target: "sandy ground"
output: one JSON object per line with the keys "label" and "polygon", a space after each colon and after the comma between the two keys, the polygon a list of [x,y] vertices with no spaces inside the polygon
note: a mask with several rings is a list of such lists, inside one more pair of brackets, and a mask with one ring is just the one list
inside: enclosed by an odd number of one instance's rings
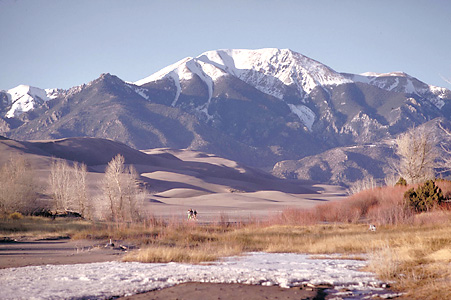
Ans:
{"label": "sandy ground", "polygon": [[225,284],[203,283],[185,283],[169,288],[142,294],[120,298],[118,299],[139,300],[146,300],[150,299],[161,300],[176,300],[192,300],[196,299],[209,300],[232,299],[235,300],[259,300],[268,299],[291,300],[297,299],[316,300],[325,299],[322,290],[303,290],[299,288],[293,288],[287,289],[274,286],[270,287],[256,286],[240,284]]}
{"label": "sandy ground", "polygon": [[0,268],[20,267],[36,265],[89,263],[94,262],[102,262],[120,260],[124,253],[124,251],[110,247],[105,247],[107,242],[92,241],[86,240],[71,240],[67,239],[53,240],[32,240],[28,239],[23,241],[13,242],[0,242]]}
{"label": "sandy ground", "polygon": [[173,218],[186,218],[188,209],[195,209],[198,213],[198,221],[203,222],[228,222],[247,221],[251,219],[266,219],[288,208],[310,208],[325,202],[342,199],[346,192],[342,187],[300,181],[280,180],[276,178],[266,176],[258,171],[241,166],[239,163],[212,155],[186,150],[154,149],[143,152],[149,155],[171,155],[180,160],[175,169],[169,164],[166,170],[159,169],[147,172],[148,168],[142,168],[140,173],[143,179],[147,181],[153,192],[146,204],[149,213],[166,219]]}
{"label": "sandy ground", "polygon": [[192,189],[173,189],[160,193],[154,194],[146,205],[149,212],[155,216],[162,217],[166,219],[175,218],[179,219],[187,217],[187,211],[194,208],[198,213],[198,221],[203,222],[247,221],[255,219],[267,219],[289,208],[308,209],[325,202],[343,198],[343,192],[339,191],[338,192],[323,190],[324,192],[320,194],[295,194],[285,193],[278,191],[262,191],[246,193],[232,192],[234,193],[217,193],[213,194],[200,192]]}

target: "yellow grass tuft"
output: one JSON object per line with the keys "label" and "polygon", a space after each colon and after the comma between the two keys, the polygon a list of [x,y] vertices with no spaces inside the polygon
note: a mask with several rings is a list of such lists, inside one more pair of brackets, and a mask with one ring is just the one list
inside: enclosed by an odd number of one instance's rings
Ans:
{"label": "yellow grass tuft", "polygon": [[238,245],[226,246],[220,246],[212,244],[206,244],[199,247],[193,248],[187,248],[164,246],[160,246],[146,247],[137,251],[132,252],[126,255],[123,259],[125,261],[135,261],[151,263],[184,262],[187,263],[197,263],[215,261],[222,257],[236,255],[242,253],[242,249]]}
{"label": "yellow grass tuft", "polygon": [[430,261],[445,262],[451,262],[451,249],[440,249],[426,256],[426,259]]}

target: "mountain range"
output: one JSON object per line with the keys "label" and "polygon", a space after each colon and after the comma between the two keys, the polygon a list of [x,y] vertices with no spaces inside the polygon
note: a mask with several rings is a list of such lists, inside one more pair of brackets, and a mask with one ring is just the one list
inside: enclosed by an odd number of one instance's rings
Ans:
{"label": "mountain range", "polygon": [[136,149],[165,148],[197,150],[210,153],[273,172],[280,177],[311,179],[323,182],[349,185],[367,175],[382,179],[389,171],[387,157],[395,157],[391,141],[399,134],[415,126],[428,126],[440,135],[438,123],[449,127],[451,107],[451,90],[432,86],[402,72],[351,74],[337,72],[322,63],[290,50],[270,48],[257,50],[226,50],[208,51],[196,57],[188,57],[137,82],[128,82],[109,74],[104,74],[89,83],[66,90],[58,89],[45,90],[24,85],[0,93],[0,134],[16,140],[37,140],[76,137],[94,137],[111,139],[125,144]]}

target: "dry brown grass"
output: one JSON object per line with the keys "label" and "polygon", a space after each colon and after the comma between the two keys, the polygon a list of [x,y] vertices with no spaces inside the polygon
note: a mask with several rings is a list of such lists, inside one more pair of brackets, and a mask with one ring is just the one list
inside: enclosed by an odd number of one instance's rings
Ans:
{"label": "dry brown grass", "polygon": [[376,224],[395,224],[404,223],[412,216],[412,212],[405,206],[403,196],[408,187],[399,186],[391,187],[375,188],[370,190],[366,190],[351,196],[343,200],[325,203],[317,206],[311,209],[296,209],[290,208],[285,210],[279,215],[273,217],[269,222],[273,224],[302,225],[309,225],[324,222],[356,223],[364,220]]}
{"label": "dry brown grass", "polygon": [[442,190],[444,197],[448,199],[451,198],[451,181],[449,180],[444,180],[440,179],[435,181],[438,187]]}
{"label": "dry brown grass", "polygon": [[[283,252],[320,254],[341,253],[347,255],[360,255],[369,259],[368,269],[378,274],[380,278],[394,282],[394,289],[406,292],[406,299],[446,299],[451,296],[450,282],[451,256],[451,212],[443,211],[420,215],[416,219],[421,220],[411,224],[379,226],[377,232],[370,232],[365,224],[333,224],[304,226],[282,225],[256,225],[251,224],[237,228],[215,226],[172,226],[140,250],[127,256],[126,260],[133,261],[158,262],[178,261],[196,263],[215,260],[221,257],[250,251]],[[428,218],[435,218],[439,215],[442,222],[439,226],[434,222],[424,222]]]}
{"label": "dry brown grass", "polygon": [[451,237],[450,218],[448,215],[448,221],[441,226],[427,226],[423,225],[419,226],[412,226],[411,229],[401,233],[391,234],[389,239],[388,239],[370,252],[370,261],[369,270],[375,272],[383,279],[395,281],[396,288],[407,292],[406,299],[451,299]]}
{"label": "dry brown grass", "polygon": [[58,219],[52,220],[51,218],[37,217],[24,217],[18,219],[4,218],[0,218],[0,235],[15,238],[20,237],[41,238],[45,238],[63,236],[71,236],[78,232],[86,230],[92,227],[92,222],[74,219]]}
{"label": "dry brown grass", "polygon": [[231,245],[215,243],[204,243],[195,247],[176,247],[157,245],[149,247],[149,246],[134,252],[129,253],[124,257],[124,261],[134,261],[154,263],[176,262],[197,263],[215,261],[222,257],[237,255],[241,254],[243,251],[239,245],[235,244]]}
{"label": "dry brown grass", "polygon": [[[358,255],[369,258],[369,270],[377,273],[381,278],[395,282],[394,288],[407,292],[408,299],[450,299],[451,261],[451,212],[446,210],[436,210],[411,217],[411,221],[404,224],[378,226],[377,232],[370,232],[366,224],[337,223],[309,225],[287,225],[260,223],[231,225],[226,223],[222,224],[199,225],[195,222],[179,221],[164,222],[153,219],[145,223],[132,224],[116,223],[95,223],[83,221],[53,220],[26,217],[20,220],[1,220],[0,231],[3,235],[25,234],[40,235],[48,234],[59,235],[69,235],[74,238],[108,239],[129,241],[139,246],[140,250],[130,252],[124,259],[128,261],[157,262],[180,262],[197,263],[216,260],[221,257],[253,251],[323,254],[341,253],[347,255]],[[298,214],[293,214],[293,220]]]}

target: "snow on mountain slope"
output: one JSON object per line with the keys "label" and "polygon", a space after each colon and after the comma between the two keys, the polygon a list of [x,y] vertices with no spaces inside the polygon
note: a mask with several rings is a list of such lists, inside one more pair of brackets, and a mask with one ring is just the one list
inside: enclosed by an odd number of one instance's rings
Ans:
{"label": "snow on mountain slope", "polygon": [[26,85],[20,85],[16,87],[7,91],[6,92],[9,101],[11,106],[5,115],[6,118],[11,118],[16,117],[23,113],[34,109],[36,105],[57,97],[60,92],[56,89],[41,89],[33,87]]}
{"label": "snow on mountain slope", "polygon": [[[286,85],[295,85],[301,93],[309,93],[317,86],[333,85],[346,83],[351,81],[328,67],[316,61],[296,52],[286,49],[267,48],[258,50],[228,50],[210,51],[205,53],[198,58],[206,58],[219,64],[229,63],[228,67],[234,75],[264,92],[268,92],[274,96],[281,98],[281,95],[267,90],[264,80],[264,76],[269,76]],[[233,65],[229,64],[233,61]]]}
{"label": "snow on mountain slope", "polygon": [[188,57],[144,79],[134,82],[138,86],[167,77],[172,77],[176,81],[174,74],[178,75],[179,80],[189,80],[195,73],[206,83],[210,92],[215,81],[222,76],[234,76],[253,86],[264,93],[283,99],[285,86],[295,86],[301,95],[309,94],[317,86],[334,85],[353,82],[341,74],[322,64],[305,56],[287,49],[268,48],[268,49],[253,50],[235,49],[211,51],[206,52],[195,58]]}
{"label": "snow on mountain slope", "polygon": [[167,76],[171,76],[170,73],[174,72],[178,74],[179,70],[178,72],[179,67],[183,66],[183,64],[192,59],[191,57],[187,57],[173,64],[168,66],[153,74],[145,78],[138,81],[134,82],[135,85],[140,86],[150,82],[156,81],[163,78]]}
{"label": "snow on mountain slope", "polygon": [[288,104],[289,107],[294,114],[296,114],[306,127],[311,131],[312,131],[312,127],[316,117],[315,113],[305,105],[300,105]]}
{"label": "snow on mountain slope", "polygon": [[450,91],[444,88],[429,85],[403,72],[379,73],[367,72],[359,75],[349,74],[342,74],[356,82],[360,82],[376,86],[385,90],[403,93],[415,94],[428,99],[433,104],[440,109],[445,105],[444,99],[449,99],[450,95]]}
{"label": "snow on mountain slope", "polygon": [[168,77],[172,78],[178,90],[173,103],[175,105],[181,92],[180,83],[185,80],[190,80],[196,73],[207,86],[210,100],[216,79],[223,76],[234,76],[261,91],[279,99],[284,99],[287,87],[294,87],[301,101],[318,86],[324,87],[356,82],[369,84],[385,90],[402,93],[416,94],[427,99],[440,110],[445,104],[444,99],[451,98],[451,92],[447,89],[429,85],[403,72],[379,73],[368,72],[359,75],[353,74],[339,73],[325,65],[301,54],[287,49],[267,48],[257,50],[235,49],[208,51],[194,58],[188,57],[148,77],[133,83],[139,86]]}
{"label": "snow on mountain slope", "polygon": [[[323,115],[328,111],[333,114],[327,103],[325,107],[320,109],[317,104],[319,100],[322,104],[325,99],[318,100],[323,96],[315,95],[314,91],[319,87],[331,97],[334,87],[347,84],[363,83],[396,93],[418,95],[424,101],[429,102],[440,110],[445,104],[446,100],[451,99],[451,91],[441,88],[428,85],[402,72],[395,72],[383,74],[373,73],[365,73],[360,75],[343,73],[338,73],[329,67],[303,55],[287,49],[266,48],[257,50],[235,49],[208,51],[196,57],[188,57],[148,77],[133,83],[139,87],[145,88],[149,84],[164,79],[169,79],[174,83],[175,93],[170,103],[174,107],[179,105],[179,98],[185,94],[185,88],[193,87],[191,80],[199,81],[203,83],[208,94],[202,95],[204,103],[192,102],[189,106],[195,111],[200,112],[206,116],[208,120],[214,119],[214,112],[211,116],[210,103],[215,92],[215,84],[219,87],[221,83],[218,79],[225,77],[233,77],[260,91],[283,101],[294,114],[298,116],[301,122],[311,131],[315,122],[322,118],[317,113],[322,109]],[[352,102],[356,95],[344,94],[342,103]],[[343,89],[343,93],[351,91]],[[316,105],[317,110],[312,109]]]}
{"label": "snow on mountain slope", "polygon": [[174,64],[169,66],[150,76],[134,83],[135,85],[140,86],[168,77],[171,78],[175,85],[176,89],[176,94],[171,105],[174,107],[177,103],[179,97],[181,93],[181,82],[191,80],[195,74],[207,85],[208,91],[208,96],[207,105],[198,109],[202,111],[209,117],[207,110],[208,106],[213,95],[214,82],[221,76],[227,75],[228,74],[216,66],[194,58],[188,57]]}

